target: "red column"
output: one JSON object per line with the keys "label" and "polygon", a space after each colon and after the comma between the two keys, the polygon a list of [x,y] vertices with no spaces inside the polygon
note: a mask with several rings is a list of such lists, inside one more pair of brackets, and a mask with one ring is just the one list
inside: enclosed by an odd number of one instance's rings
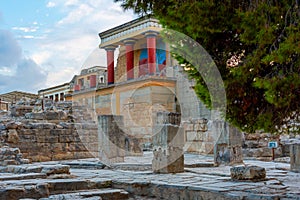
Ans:
{"label": "red column", "polygon": [[106,49],[107,57],[107,79],[108,85],[113,84],[114,84],[114,52],[115,48],[106,48],[105,51]]}
{"label": "red column", "polygon": [[156,72],[156,37],[157,33],[155,32],[148,32],[150,33],[146,33],[147,38],[147,42],[148,60],[148,67],[149,73],[150,75],[154,75]]}
{"label": "red column", "polygon": [[127,80],[130,80],[134,78],[134,40],[130,40],[125,42],[126,52],[126,60],[127,76]]}

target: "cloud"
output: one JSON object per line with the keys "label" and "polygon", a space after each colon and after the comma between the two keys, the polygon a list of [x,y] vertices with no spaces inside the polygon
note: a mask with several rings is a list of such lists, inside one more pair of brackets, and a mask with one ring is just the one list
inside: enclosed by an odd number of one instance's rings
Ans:
{"label": "cloud", "polygon": [[0,76],[0,93],[3,93],[15,90],[19,90],[36,93],[38,89],[44,85],[46,80],[47,74],[39,65],[30,58],[24,58],[22,54],[22,50],[15,38],[13,37],[12,33],[6,30],[0,30]]}
{"label": "cloud", "polygon": [[[27,31],[27,36],[33,35],[34,37],[29,40],[25,38],[23,34],[18,39],[21,43],[25,45],[24,49],[27,57],[31,58],[42,70],[40,76],[44,77],[46,73],[45,83],[40,89],[57,85],[70,81],[75,74],[79,74],[81,69],[97,65],[106,66],[106,51],[98,48],[100,41],[98,33],[114,27],[121,24],[129,21],[135,18],[133,14],[128,12],[124,13],[119,5],[110,0],[50,0],[44,5],[52,9],[48,19],[54,16],[56,21],[46,22],[38,20],[39,27],[35,33]],[[42,39],[37,39],[40,35]]]}
{"label": "cloud", "polygon": [[46,7],[51,8],[55,7],[56,5],[54,2],[50,1],[49,1],[46,6]]}
{"label": "cloud", "polygon": [[14,65],[20,60],[22,52],[22,50],[20,46],[17,42],[13,35],[10,31],[6,30],[1,30],[0,28],[0,68]]}
{"label": "cloud", "polygon": [[90,15],[88,14],[92,12],[95,10],[88,5],[86,4],[82,4],[77,7],[79,8],[77,8],[72,11],[64,18],[57,23],[61,25],[73,23],[80,21],[83,17]]}
{"label": "cloud", "polygon": [[23,91],[35,93],[45,85],[47,74],[44,70],[31,59],[29,59],[23,58],[17,65],[16,71],[14,75],[10,75],[0,74],[0,93],[10,92],[15,90],[19,91]]}
{"label": "cloud", "polygon": [[22,31],[26,33],[31,32],[36,32],[38,28],[39,27],[12,27],[13,30],[17,30]]}

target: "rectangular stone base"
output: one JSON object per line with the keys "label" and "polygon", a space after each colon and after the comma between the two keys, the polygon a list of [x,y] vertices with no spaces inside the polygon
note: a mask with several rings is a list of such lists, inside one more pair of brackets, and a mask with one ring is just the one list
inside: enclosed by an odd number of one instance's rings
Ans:
{"label": "rectangular stone base", "polygon": [[292,144],[290,147],[290,167],[291,171],[300,173],[300,144]]}

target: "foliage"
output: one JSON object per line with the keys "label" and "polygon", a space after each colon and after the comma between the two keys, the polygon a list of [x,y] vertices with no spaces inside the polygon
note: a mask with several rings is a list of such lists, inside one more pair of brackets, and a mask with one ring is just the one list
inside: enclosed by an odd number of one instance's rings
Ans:
{"label": "foliage", "polygon": [[[241,130],[251,132],[261,129],[275,133],[283,130],[287,131],[291,130],[291,125],[299,133],[300,83],[300,22],[299,0],[259,0],[255,1],[249,0],[159,0],[114,0],[121,2],[124,9],[132,9],[140,15],[153,14],[166,27],[188,35],[204,47],[211,56],[220,71],[225,87],[227,100],[226,119]],[[205,82],[198,71],[195,65],[192,70],[187,71],[192,79],[196,80],[195,90],[199,97],[207,106],[211,108],[211,98]],[[183,63],[187,62],[177,57]]]}

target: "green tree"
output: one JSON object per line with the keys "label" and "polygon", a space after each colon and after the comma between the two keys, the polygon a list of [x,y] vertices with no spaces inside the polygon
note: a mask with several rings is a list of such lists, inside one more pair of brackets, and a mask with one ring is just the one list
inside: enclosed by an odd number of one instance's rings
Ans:
{"label": "green tree", "polygon": [[[300,109],[300,28],[299,17],[300,19],[299,0],[182,0],[114,0],[121,3],[124,9],[131,9],[136,13],[142,15],[150,14],[157,18],[164,27],[186,34],[203,46],[211,56],[221,74],[225,86],[227,102],[226,118],[230,123],[244,131],[251,132],[262,129],[273,133],[292,130],[299,133]],[[210,108],[212,107],[208,89],[196,66],[191,66],[192,70],[187,71],[192,79],[196,80],[195,90],[200,99]],[[178,56],[176,57],[182,64],[187,62]]]}

